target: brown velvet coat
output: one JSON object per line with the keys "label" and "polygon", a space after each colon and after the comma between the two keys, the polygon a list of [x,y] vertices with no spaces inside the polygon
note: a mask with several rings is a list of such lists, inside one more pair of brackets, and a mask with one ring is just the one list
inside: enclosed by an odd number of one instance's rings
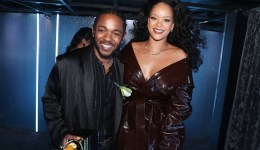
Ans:
{"label": "brown velvet coat", "polygon": [[192,96],[192,92],[194,87],[193,84],[192,72],[187,59],[185,58],[162,69],[153,75],[150,79],[146,81],[143,75],[134,53],[130,42],[121,53],[121,61],[125,64],[124,83],[133,90],[132,95],[126,99],[123,105],[121,128],[119,135],[119,142],[117,146],[117,150],[157,150],[161,149],[168,150],[174,150],[181,149],[184,141],[184,134],[185,136],[183,120],[190,116],[192,109],[190,103]]}

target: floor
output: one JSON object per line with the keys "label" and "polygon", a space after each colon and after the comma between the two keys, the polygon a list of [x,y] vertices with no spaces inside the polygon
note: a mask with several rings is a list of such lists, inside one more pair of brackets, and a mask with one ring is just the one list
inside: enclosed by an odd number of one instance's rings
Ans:
{"label": "floor", "polygon": [[0,127],[0,142],[1,140],[0,150],[49,150],[50,141],[49,134],[47,133],[41,133],[39,132],[37,133],[33,131],[30,131],[22,129],[16,129],[10,128]]}
{"label": "floor", "polygon": [[[46,132],[37,132],[21,129],[17,129],[2,127],[0,127],[0,142],[1,140],[0,150],[49,150],[50,146],[50,138],[48,133]],[[207,147],[204,145],[207,145],[205,141],[204,142],[191,140],[187,140],[184,145],[184,146],[183,150],[207,150]]]}

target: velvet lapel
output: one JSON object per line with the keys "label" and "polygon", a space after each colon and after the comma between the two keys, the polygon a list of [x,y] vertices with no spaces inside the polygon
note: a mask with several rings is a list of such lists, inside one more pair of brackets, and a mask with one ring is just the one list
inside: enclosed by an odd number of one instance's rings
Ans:
{"label": "velvet lapel", "polygon": [[[115,119],[114,132],[115,136],[117,133],[118,127],[119,129],[119,125],[121,118],[122,108],[123,98],[122,100],[122,95],[118,87],[116,87],[116,92],[115,109]],[[123,77],[124,67],[122,63],[120,63],[120,62],[116,57],[115,61],[115,65],[114,65],[116,72],[116,82],[120,85],[124,84],[123,83]]]}
{"label": "velvet lapel", "polygon": [[94,76],[93,67],[95,62],[93,61],[94,51],[92,46],[90,49],[85,49],[83,52],[81,60],[82,64],[82,68],[83,78],[84,79],[83,84],[84,90],[83,92],[85,97],[83,98],[86,100],[88,116],[87,120],[89,120],[88,123],[88,128],[90,129],[94,129],[96,128],[94,124],[92,123],[94,122],[93,115],[93,109],[94,89]]}

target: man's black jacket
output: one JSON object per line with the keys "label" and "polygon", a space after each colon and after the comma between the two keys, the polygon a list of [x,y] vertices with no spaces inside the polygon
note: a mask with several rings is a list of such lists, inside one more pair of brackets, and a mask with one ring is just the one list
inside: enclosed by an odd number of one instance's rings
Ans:
{"label": "man's black jacket", "polygon": [[[59,146],[65,134],[71,133],[80,129],[95,130],[96,128],[93,123],[93,111],[92,106],[94,98],[94,90],[96,90],[94,86],[95,78],[93,71],[94,61],[93,57],[95,57],[94,51],[91,46],[75,50],[67,54],[65,54],[57,58],[56,62],[49,76],[45,89],[44,95],[42,98],[44,115],[48,125],[52,139],[54,145]],[[117,132],[121,116],[122,102],[122,96],[118,88],[116,88],[115,110],[114,135],[115,138]],[[116,82],[122,85],[123,77],[123,63],[122,65],[116,57],[113,67],[115,67],[116,73]]]}

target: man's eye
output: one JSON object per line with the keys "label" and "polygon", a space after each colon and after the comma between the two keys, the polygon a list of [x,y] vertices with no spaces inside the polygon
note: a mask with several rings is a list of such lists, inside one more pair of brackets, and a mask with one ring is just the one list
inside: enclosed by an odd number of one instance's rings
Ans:
{"label": "man's eye", "polygon": [[121,34],[117,32],[114,32],[114,35],[119,37],[120,35],[121,37]]}

